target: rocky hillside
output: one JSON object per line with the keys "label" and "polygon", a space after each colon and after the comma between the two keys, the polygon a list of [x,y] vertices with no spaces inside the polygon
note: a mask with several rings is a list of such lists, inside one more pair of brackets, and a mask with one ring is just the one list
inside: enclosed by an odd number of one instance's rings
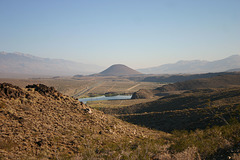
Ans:
{"label": "rocky hillside", "polygon": [[[52,87],[48,87],[42,84],[30,85],[25,88],[20,88],[7,83],[0,83],[0,159],[95,159],[101,158],[108,159],[124,159],[124,157],[129,157],[133,159],[138,159],[138,155],[147,158],[160,157],[159,153],[165,152],[163,145],[168,142],[163,137],[169,136],[162,132],[153,131],[133,125],[129,124],[111,116],[103,114],[102,112],[92,109],[77,100],[59,93]],[[149,152],[143,152],[148,148]]]}
{"label": "rocky hillside", "polygon": [[[0,83],[0,159],[58,159],[60,160],[71,159],[154,159],[159,160],[164,159],[169,160],[217,158],[222,157],[240,157],[236,154],[239,148],[237,145],[239,141],[239,125],[237,122],[232,125],[231,120],[239,121],[239,96],[240,90],[236,89],[224,91],[207,90],[184,93],[184,95],[166,97],[150,104],[156,103],[154,112],[154,105],[148,110],[144,109],[145,106],[135,108],[134,114],[127,115],[122,113],[118,117],[130,122],[147,126],[153,128],[168,131],[173,128],[178,129],[187,128],[192,126],[202,128],[211,126],[207,125],[213,123],[224,127],[211,129],[201,131],[182,133],[181,131],[168,134],[161,131],[151,130],[134,125],[108,115],[87,106],[75,99],[64,95],[60,93],[53,88],[40,84],[29,85],[25,88],[21,88],[7,83]],[[160,102],[163,107],[159,109]],[[224,126],[227,122],[229,126]]]}

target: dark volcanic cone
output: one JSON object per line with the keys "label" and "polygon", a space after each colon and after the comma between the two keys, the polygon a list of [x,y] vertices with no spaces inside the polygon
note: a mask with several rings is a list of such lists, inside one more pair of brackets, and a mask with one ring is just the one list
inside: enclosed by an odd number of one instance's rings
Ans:
{"label": "dark volcanic cone", "polygon": [[117,76],[132,75],[136,75],[143,74],[126,66],[121,64],[116,64],[111,66],[110,67],[103,71],[99,73],[99,75],[108,76]]}

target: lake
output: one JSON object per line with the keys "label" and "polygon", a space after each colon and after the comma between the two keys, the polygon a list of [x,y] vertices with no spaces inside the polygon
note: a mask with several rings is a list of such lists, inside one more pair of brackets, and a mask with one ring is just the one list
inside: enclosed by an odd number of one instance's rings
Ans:
{"label": "lake", "polygon": [[106,100],[122,100],[131,99],[132,95],[118,95],[116,96],[108,96],[110,97],[103,96],[93,97],[85,98],[81,98],[78,100],[84,103],[88,102],[86,101],[91,101]]}

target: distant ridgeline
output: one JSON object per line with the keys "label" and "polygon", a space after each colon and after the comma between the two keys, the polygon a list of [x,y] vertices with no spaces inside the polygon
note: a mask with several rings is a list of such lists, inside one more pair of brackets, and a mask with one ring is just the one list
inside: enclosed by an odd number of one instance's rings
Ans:
{"label": "distant ridgeline", "polygon": [[220,60],[212,61],[193,60],[187,61],[182,60],[172,64],[165,64],[160,66],[148,68],[140,69],[137,70],[139,71],[146,74],[180,74],[178,73],[187,74],[207,73],[212,72],[220,72],[231,71],[233,68],[234,70],[233,71],[239,71],[240,65],[240,55],[233,55],[226,58]]}
{"label": "distant ridgeline", "polygon": [[216,72],[218,73],[213,73],[197,74],[182,74],[170,75],[154,76],[150,76],[142,79],[141,81],[146,82],[156,82],[167,83],[182,82],[188,80],[198,79],[203,78],[209,78],[217,76],[226,75],[239,75],[240,73],[240,72]]}
{"label": "distant ridgeline", "polygon": [[[240,86],[240,74],[236,72],[237,73],[231,73],[223,72],[225,73],[207,74],[202,75],[205,76],[213,76],[210,78],[202,78],[173,83],[174,84],[167,84],[152,90],[140,90],[132,94],[135,96],[131,97],[135,99],[151,97],[155,95],[156,96],[170,95],[170,92],[180,91],[182,92],[188,90],[202,89],[221,88],[229,88],[237,86]],[[194,76],[190,76],[187,78],[192,78],[195,76],[193,75]]]}
{"label": "distant ridgeline", "polygon": [[33,56],[28,54],[18,53],[12,53],[0,52],[0,73],[11,74],[20,74],[35,75],[39,75],[44,76],[42,75],[57,76],[71,76],[77,74],[91,74],[96,72],[102,70],[102,67],[95,65],[85,64],[77,62],[66,60],[60,59],[40,58],[42,57]]}

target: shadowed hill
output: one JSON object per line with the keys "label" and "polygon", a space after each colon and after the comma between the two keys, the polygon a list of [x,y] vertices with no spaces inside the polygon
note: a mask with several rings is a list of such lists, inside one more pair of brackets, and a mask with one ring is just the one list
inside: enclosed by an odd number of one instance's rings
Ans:
{"label": "shadowed hill", "polygon": [[156,90],[161,91],[169,91],[184,90],[188,90],[204,88],[227,88],[240,85],[240,74],[235,74],[237,75],[221,75],[210,78],[205,78],[193,80],[186,81],[174,83],[174,84],[165,85],[156,89]]}
{"label": "shadowed hill", "polygon": [[102,108],[100,109],[106,113],[113,114],[117,117],[131,123],[150,128],[172,133],[174,136],[175,143],[170,147],[174,150],[182,151],[190,146],[194,146],[197,147],[202,159],[228,159],[235,155],[235,159],[239,159],[240,155],[239,153],[240,145],[239,147],[240,133],[240,116],[239,118],[240,110],[240,88],[225,88],[223,89],[199,89],[185,92],[179,95],[174,95],[166,96],[155,101],[118,108]]}
{"label": "shadowed hill", "polygon": [[215,125],[225,125],[229,122],[231,118],[235,118],[240,121],[239,117],[240,111],[240,88],[234,88],[232,89],[218,89],[220,90],[206,89],[194,90],[186,92],[180,95],[176,95],[166,96],[155,101],[146,103],[138,104],[126,107],[118,108],[110,108],[102,109],[105,113],[116,114],[122,119],[135,124],[142,125],[167,132],[170,132],[174,130],[187,130],[204,129],[207,127],[211,127]]}
{"label": "shadowed hill", "polygon": [[110,67],[96,75],[105,76],[123,76],[136,75],[143,74],[126,66],[122,64],[117,64],[110,66]]}
{"label": "shadowed hill", "polygon": [[[138,104],[126,107],[116,108],[102,108],[101,110],[106,113],[115,114],[120,114],[123,119],[136,124],[139,124],[165,131],[169,132],[175,129],[190,129],[204,128],[210,125],[221,125],[225,123],[220,117],[216,118],[216,113],[225,115],[231,112],[226,111],[227,109],[231,110],[236,111],[236,107],[240,106],[239,97],[240,99],[240,74],[236,75],[223,75],[210,78],[201,79],[185,81],[167,85],[160,87],[154,90],[140,90],[133,94],[133,98],[145,98],[149,95],[162,96],[158,100],[146,103]],[[163,95],[169,92],[173,92],[176,91],[181,91],[181,94],[174,94],[168,95],[163,97]],[[224,118],[228,120],[231,116],[227,115],[228,116]],[[131,114],[126,116],[125,114]],[[208,107],[212,106],[212,108]]]}
{"label": "shadowed hill", "polygon": [[147,82],[152,82],[169,83],[182,82],[184,81],[197,79],[204,78],[209,78],[217,76],[225,75],[229,75],[240,74],[236,72],[237,73],[229,72],[218,72],[216,73],[212,73],[198,74],[194,74],[186,75],[188,74],[176,75],[169,75],[155,76],[157,75],[153,76],[149,76],[145,78],[141,78],[143,79],[140,81]]}
{"label": "shadowed hill", "polygon": [[[166,95],[171,94],[171,92],[175,93],[177,92],[182,93],[183,91],[190,90],[208,88],[227,88],[231,87],[240,86],[240,74],[236,73],[237,74],[224,75],[220,75],[209,78],[203,78],[185,81],[181,82],[177,82],[172,84],[168,84],[161,87],[157,88],[153,90],[148,90],[149,93],[150,91],[152,95],[158,96],[162,96]],[[143,90],[139,90],[133,94],[135,96],[131,97],[134,99],[145,98],[144,95],[148,95],[148,93],[142,93],[144,92]]]}

